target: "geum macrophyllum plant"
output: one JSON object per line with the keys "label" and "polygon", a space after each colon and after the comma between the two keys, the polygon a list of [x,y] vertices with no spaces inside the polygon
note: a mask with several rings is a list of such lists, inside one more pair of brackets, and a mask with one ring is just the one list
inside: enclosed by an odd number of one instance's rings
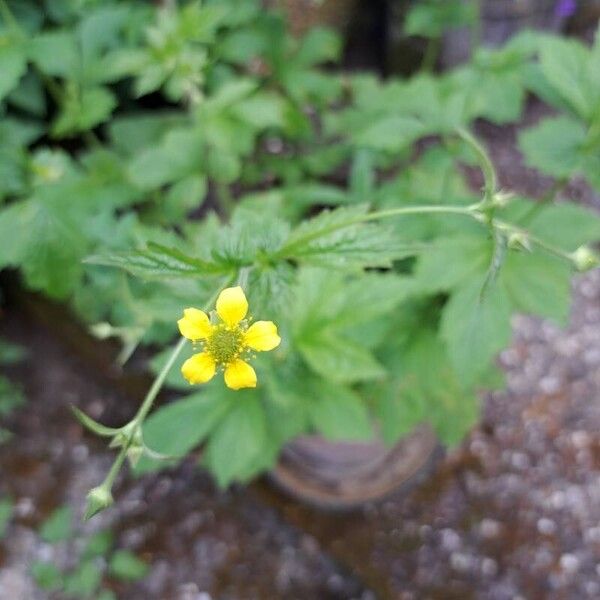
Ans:
{"label": "geum macrophyllum plant", "polygon": [[249,326],[246,316],[248,311],[248,303],[244,292],[240,286],[225,289],[220,293],[216,303],[216,312],[221,322],[217,324],[213,323],[204,311],[194,308],[185,308],[183,317],[177,322],[182,336],[195,343],[203,343],[203,351],[186,360],[181,369],[183,375],[190,384],[202,384],[212,379],[217,369],[223,369],[225,383],[231,389],[256,388],[257,378],[255,370],[241,357],[252,351],[269,351],[277,347],[282,339],[278,335],[276,325],[271,321],[259,321]]}
{"label": "geum macrophyllum plant", "polygon": [[[172,275],[190,277],[214,282],[214,275],[225,274],[221,283],[211,283],[217,288],[202,309],[187,308],[178,323],[182,336],[163,365],[134,417],[121,428],[110,428],[97,423],[76,409],[76,414],[83,424],[97,434],[111,438],[111,446],[120,450],[104,482],[88,494],[87,518],[112,504],[112,486],[126,458],[134,465],[143,453],[150,459],[177,458],[158,454],[146,445],[142,428],[158,394],[175,362],[188,342],[201,346],[201,351],[184,361],[182,375],[192,384],[208,382],[222,368],[226,386],[233,391],[258,386],[255,370],[243,359],[253,351],[263,352],[274,349],[281,341],[275,324],[269,320],[252,323],[247,318],[248,304],[242,285],[251,293],[258,289],[265,274],[265,265],[284,267],[287,274],[304,257],[347,249],[353,253],[366,242],[365,235],[375,235],[379,254],[397,241],[394,237],[382,237],[384,230],[374,226],[373,222],[414,215],[434,215],[461,216],[476,222],[477,240],[485,241],[485,252],[480,254],[484,271],[479,270],[470,287],[464,305],[471,312],[461,313],[452,321],[442,323],[452,352],[457,354],[460,378],[473,377],[465,365],[481,359],[472,352],[485,353],[485,363],[500,346],[495,330],[489,330],[497,309],[506,316],[504,271],[509,256],[521,256],[525,260],[537,260],[535,251],[553,256],[583,271],[598,266],[598,256],[585,245],[574,249],[566,249],[504,218],[509,196],[498,189],[496,173],[486,151],[468,131],[459,128],[455,134],[470,148],[483,172],[485,182],[481,200],[467,205],[448,204],[406,205],[369,211],[368,207],[346,208],[321,213],[292,229],[286,228],[285,235],[274,248],[234,262],[212,262],[157,245],[130,254],[100,257],[95,260],[96,264],[119,266],[137,273],[145,269],[155,274],[156,261]],[[304,401],[315,403],[319,394],[334,399],[337,393],[343,408],[331,405],[327,410],[335,414],[349,404],[354,407],[345,420],[360,419],[362,414],[356,394],[345,387],[318,386],[318,380],[304,369],[301,374],[308,386],[317,384],[317,392],[298,387]],[[266,426],[259,398],[251,388],[245,396],[228,404],[239,409],[234,425],[224,431],[225,451],[231,452],[232,434],[250,418],[265,434]],[[293,353],[281,354],[285,362],[265,370],[265,384],[277,372],[288,378],[287,366],[294,366]],[[310,332],[322,344],[326,344],[327,321],[317,320],[316,329]],[[216,393],[209,402],[213,407],[227,405],[227,397]],[[434,359],[436,350],[429,337],[425,347],[431,349],[419,362]],[[292,338],[292,344],[306,344],[306,338]],[[323,359],[323,354],[312,355],[312,365]],[[326,304],[330,299],[318,297],[317,304]],[[269,287],[269,295],[276,296],[277,290]],[[402,239],[403,232],[399,229],[395,236]],[[447,372],[448,366],[441,361],[442,368]],[[506,343],[502,332],[501,344]],[[217,310],[209,313],[214,304]],[[410,375],[402,381],[410,382]]]}

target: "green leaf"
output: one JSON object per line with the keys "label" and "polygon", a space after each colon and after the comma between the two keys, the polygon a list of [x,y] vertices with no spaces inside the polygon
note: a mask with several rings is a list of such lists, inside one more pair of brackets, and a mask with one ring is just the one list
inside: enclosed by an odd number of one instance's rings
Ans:
{"label": "green leaf", "polygon": [[366,128],[352,134],[354,141],[357,145],[378,150],[395,153],[401,151],[409,146],[420,137],[425,134],[425,129],[421,121],[415,118],[404,116],[386,116],[369,123]]}
{"label": "green leaf", "polygon": [[67,79],[77,77],[80,55],[76,38],[73,32],[57,30],[38,34],[29,41],[28,48],[29,57],[45,75],[61,77]]}
{"label": "green leaf", "polygon": [[290,235],[279,254],[283,256],[296,259],[304,263],[321,266],[348,267],[361,266],[390,267],[393,260],[412,255],[416,252],[414,244],[407,244],[399,240],[392,229],[378,224],[361,222],[368,209],[368,205],[356,205],[349,207],[341,207],[334,210],[325,210],[315,217],[300,224]]}
{"label": "green leaf", "polygon": [[243,479],[243,475],[261,457],[268,441],[266,417],[260,402],[255,392],[251,391],[230,392],[235,394],[235,401],[230,404],[230,410],[221,421],[211,436],[206,448],[204,459],[205,463],[215,476],[220,487],[224,487],[235,480]]}
{"label": "green leaf", "polygon": [[526,227],[531,233],[554,245],[569,251],[573,251],[582,245],[600,241],[600,215],[595,211],[570,203],[564,203],[546,207],[537,214]]}
{"label": "green leaf", "polygon": [[[145,423],[143,429],[144,443],[152,450],[169,456],[182,457],[195,447],[199,445],[207,435],[219,422],[230,407],[231,397],[215,386],[212,387],[167,405],[153,412]],[[143,456],[140,460],[135,469],[136,474],[141,474],[164,467],[166,463]]]}
{"label": "green leaf", "polygon": [[410,333],[410,341],[392,349],[387,349],[386,365],[393,375],[393,379],[382,388],[376,388],[376,407],[384,440],[388,443],[393,443],[400,437],[408,433],[421,423],[427,422],[431,424],[442,441],[448,444],[457,444],[479,417],[479,400],[473,390],[466,387],[453,368],[445,346],[434,331],[419,324],[419,328]]}
{"label": "green leaf", "polygon": [[329,439],[336,440],[368,440],[373,438],[373,426],[368,410],[359,396],[347,388],[322,380],[317,380],[310,388],[311,397],[307,398],[309,415],[312,424],[315,429]]}
{"label": "green leaf", "polygon": [[241,120],[258,129],[263,129],[271,127],[282,127],[284,123],[284,115],[285,105],[283,99],[274,93],[261,92],[263,93],[257,93],[232,107],[233,113]]}
{"label": "green leaf", "polygon": [[83,557],[90,558],[100,556],[105,556],[110,550],[114,542],[114,534],[108,529],[93,534],[88,539],[83,552]]}
{"label": "green leaf", "polygon": [[82,270],[80,261],[85,252],[86,242],[79,227],[74,223],[73,215],[64,210],[64,206],[52,199],[39,196],[10,206],[0,212],[0,265],[21,265],[29,287],[43,290],[48,294],[55,297],[64,297],[70,292],[78,280]]}
{"label": "green leaf", "polygon": [[546,37],[542,43],[540,53],[540,62],[543,73],[550,83],[569,104],[575,113],[585,120],[591,117],[595,108],[591,94],[589,76],[587,71],[589,56],[589,50],[578,40]]}
{"label": "green leaf", "polygon": [[0,375],[0,416],[6,416],[10,414],[25,403],[25,397],[23,391],[19,385],[13,383],[5,377]]}
{"label": "green leaf", "polygon": [[439,38],[449,28],[468,26],[474,23],[477,17],[477,13],[475,5],[457,0],[423,0],[412,7],[406,16],[405,29],[407,34],[433,38]]}
{"label": "green leaf", "polygon": [[581,158],[582,146],[586,138],[586,130],[580,122],[566,116],[544,119],[540,124],[524,131],[519,136],[519,145],[524,154],[528,164],[539,169],[544,173],[557,177],[569,178],[581,171]]}
{"label": "green leaf", "polygon": [[482,298],[482,287],[484,279],[479,277],[470,281],[454,293],[444,308],[441,326],[441,337],[446,341],[451,359],[458,374],[466,386],[471,385],[489,366],[491,359],[502,349],[507,346],[511,336],[510,321],[511,307],[509,298],[505,290],[499,285],[492,285]]}
{"label": "green leaf", "polygon": [[0,40],[0,101],[16,87],[20,80],[27,70],[27,59],[25,51],[22,45],[14,41]]}
{"label": "green leaf", "polygon": [[355,152],[350,175],[350,191],[354,202],[358,203],[371,202],[374,191],[375,183],[375,175],[373,162],[374,162],[372,154],[366,150],[359,150]]}
{"label": "green leaf", "polygon": [[162,219],[166,219],[174,221],[184,221],[187,213],[191,210],[199,208],[203,203],[205,199],[207,188],[207,182],[206,177],[199,175],[190,175],[178,181],[171,187],[158,208]]}
{"label": "green leaf", "polygon": [[110,559],[109,567],[109,571],[112,576],[121,580],[130,582],[137,581],[145,577],[151,568],[147,564],[132,553],[126,550],[117,550]]}
{"label": "green leaf", "polygon": [[5,497],[0,500],[0,540],[5,537],[8,527],[9,523],[12,517],[14,508],[14,503],[9,497]]}
{"label": "green leaf", "polygon": [[117,105],[116,97],[108,88],[100,86],[71,90],[66,94],[65,99],[61,107],[61,111],[52,125],[51,132],[54,137],[61,138],[91,129],[107,120]]}
{"label": "green leaf", "polygon": [[54,564],[40,561],[36,561],[31,566],[31,573],[37,585],[44,590],[50,592],[57,590],[63,586],[63,576],[61,572]]}
{"label": "green leaf", "polygon": [[300,48],[295,57],[298,62],[305,66],[309,66],[329,61],[334,61],[338,59],[341,48],[341,39],[334,31],[321,27],[312,27],[302,40]]}
{"label": "green leaf", "polygon": [[34,116],[42,118],[46,116],[46,98],[44,89],[39,77],[32,72],[28,72],[20,81],[19,86],[12,90],[7,100],[13,105],[24,110]]}
{"label": "green leaf", "polygon": [[149,243],[146,249],[115,254],[90,256],[84,260],[89,264],[114,267],[122,269],[136,276],[148,279],[157,279],[187,277],[195,277],[218,274],[225,274],[231,271],[231,266],[202,260],[191,257],[176,249],[163,246],[159,244]]}
{"label": "green leaf", "polygon": [[449,291],[465,282],[472,276],[485,270],[490,261],[492,245],[490,239],[484,234],[479,235],[464,235],[437,239],[423,252],[419,255],[415,271],[416,288],[425,292]]}
{"label": "green leaf", "polygon": [[568,316],[571,301],[570,286],[571,269],[566,263],[556,258],[539,252],[531,253],[524,253],[510,252],[500,274],[498,284],[504,286],[516,308],[522,312],[553,319],[564,325]]}
{"label": "green leaf", "polygon": [[73,516],[71,508],[67,506],[63,506],[56,509],[42,525],[39,533],[43,540],[49,543],[55,543],[67,539],[71,536]]}
{"label": "green leaf", "polygon": [[100,583],[102,578],[102,572],[94,560],[87,560],[78,566],[76,570],[65,577],[64,582],[64,590],[66,595],[77,598],[92,598]]}
{"label": "green leaf", "polygon": [[386,374],[384,369],[375,359],[370,352],[360,345],[338,336],[333,333],[325,331],[312,336],[296,339],[299,351],[313,370],[329,380],[345,383],[384,378]]}
{"label": "green leaf", "polygon": [[203,143],[201,138],[196,131],[184,129],[174,129],[169,132],[158,146],[148,148],[134,158],[129,168],[129,174],[133,182],[144,190],[154,189],[164,185],[178,180],[197,170],[202,161]]}

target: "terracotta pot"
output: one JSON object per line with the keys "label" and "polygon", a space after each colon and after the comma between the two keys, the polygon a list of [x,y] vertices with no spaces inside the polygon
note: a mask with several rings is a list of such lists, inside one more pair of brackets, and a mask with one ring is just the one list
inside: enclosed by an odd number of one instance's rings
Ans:
{"label": "terracotta pot", "polygon": [[330,442],[319,436],[301,436],[284,447],[278,464],[270,474],[273,481],[282,489],[296,498],[321,508],[340,509],[352,508],[368,502],[378,500],[394,493],[406,491],[419,481],[428,475],[442,453],[441,448],[433,431],[428,425],[421,425],[391,448],[379,441],[369,442]]}

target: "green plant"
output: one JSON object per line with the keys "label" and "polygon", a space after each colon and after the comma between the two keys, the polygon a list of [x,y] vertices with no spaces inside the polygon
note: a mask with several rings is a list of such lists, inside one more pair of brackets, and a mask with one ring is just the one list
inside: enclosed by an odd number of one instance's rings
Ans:
{"label": "green plant", "polygon": [[[26,402],[21,387],[13,383],[6,377],[0,375],[0,418],[5,418],[10,415],[13,411],[21,406]],[[0,365],[8,365],[20,362],[25,357],[25,351],[19,346],[10,343],[0,338]],[[3,427],[0,427],[0,443],[7,441],[12,437],[11,432]]]}
{"label": "green plant", "polygon": [[76,558],[68,569],[64,569],[52,562],[44,561],[36,561],[31,566],[31,574],[38,586],[48,592],[60,593],[61,597],[78,599],[110,600],[116,598],[114,592],[105,585],[110,580],[128,583],[141,580],[147,575],[149,566],[130,551],[115,548],[114,536],[111,530],[106,529],[87,536],[82,536],[73,530],[73,517],[71,509],[67,506],[57,508],[40,527],[39,534],[44,541],[51,544],[68,544]]}
{"label": "green plant", "polygon": [[[149,363],[157,378],[131,420],[122,427],[108,428],[76,411],[84,426],[109,439],[119,453],[104,482],[89,493],[88,517],[111,504],[113,483],[127,458],[138,473],[156,470],[202,445],[202,459],[222,485],[247,480],[273,464],[282,445],[297,435],[314,431],[333,439],[369,439],[376,423],[389,444],[423,421],[430,421],[443,443],[457,443],[479,416],[478,392],[502,383],[492,359],[510,340],[510,316],[523,311],[563,321],[568,313],[570,273],[597,265],[597,257],[587,245],[600,239],[600,218],[584,208],[511,197],[498,188],[495,171],[485,149],[469,132],[475,118],[506,124],[519,118],[528,88],[547,100],[561,76],[548,77],[548,50],[557,40],[532,34],[521,35],[499,50],[477,49],[470,64],[440,76],[421,73],[405,80],[327,73],[318,65],[335,60],[341,46],[336,36],[318,28],[299,41],[288,36],[282,17],[249,0],[169,3],[162,7],[106,0],[62,6],[44,13],[33,4],[0,1],[3,19],[0,88],[5,116],[0,126],[1,151],[0,266],[18,267],[26,286],[67,301],[98,337],[118,336],[123,342],[122,362],[141,344],[158,351]],[[176,321],[185,308],[202,306],[209,312],[222,288],[243,286],[255,317],[274,319],[283,341],[271,354],[257,356],[258,387],[233,392],[217,380],[192,393],[178,371],[194,349],[182,339],[171,348]],[[537,145],[547,154],[557,153],[583,127],[595,140],[595,70],[598,44],[569,53],[582,90],[562,89],[564,107],[580,125],[547,136]],[[594,185],[596,148],[577,142],[578,154],[546,168],[561,179],[582,171]],[[461,166],[478,165],[486,178],[481,196],[470,191]],[[186,395],[151,412],[163,384]]]}
{"label": "green plant", "polygon": [[531,90],[562,113],[545,119],[535,126],[521,133],[519,143],[528,163],[544,173],[554,176],[563,184],[575,175],[583,176],[596,190],[600,190],[600,32],[596,37],[594,45],[590,48],[577,40],[540,36],[538,44],[539,62],[530,66],[529,86]]}

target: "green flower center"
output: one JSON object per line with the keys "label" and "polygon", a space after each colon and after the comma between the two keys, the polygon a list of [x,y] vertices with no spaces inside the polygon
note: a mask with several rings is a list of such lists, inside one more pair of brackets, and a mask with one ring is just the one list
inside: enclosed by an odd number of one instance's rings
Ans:
{"label": "green flower center", "polygon": [[222,324],[216,326],[206,342],[205,351],[211,355],[217,364],[225,365],[237,358],[244,348],[243,339],[243,331],[238,327],[231,329]]}

